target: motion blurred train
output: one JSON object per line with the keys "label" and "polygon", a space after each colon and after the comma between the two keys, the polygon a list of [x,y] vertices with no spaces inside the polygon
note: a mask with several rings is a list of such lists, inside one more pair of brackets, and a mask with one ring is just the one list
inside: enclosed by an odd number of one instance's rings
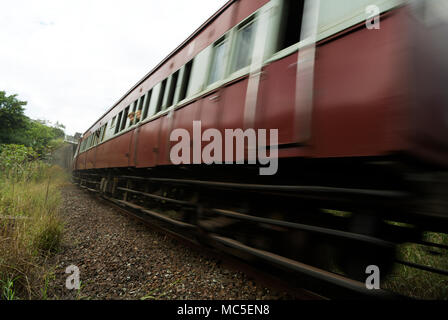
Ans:
{"label": "motion blurred train", "polygon": [[[362,280],[367,266],[376,264],[386,274],[396,261],[396,245],[407,242],[423,243],[422,235],[424,231],[448,232],[448,41],[448,3],[443,0],[412,1],[392,0],[230,0],[187,39],[122,97],[84,133],[74,159],[74,179],[82,186],[124,206],[196,236],[208,245],[234,250],[269,260],[331,284],[340,283],[328,274],[338,273],[349,279]],[[278,172],[271,176],[259,176],[259,164],[172,164],[170,151],[175,143],[169,138],[172,131],[181,128],[193,134],[193,121],[201,121],[202,129],[215,128],[221,133],[228,129],[278,129],[278,141],[267,141],[267,150],[278,150]],[[348,280],[342,284],[348,288],[354,284]]]}

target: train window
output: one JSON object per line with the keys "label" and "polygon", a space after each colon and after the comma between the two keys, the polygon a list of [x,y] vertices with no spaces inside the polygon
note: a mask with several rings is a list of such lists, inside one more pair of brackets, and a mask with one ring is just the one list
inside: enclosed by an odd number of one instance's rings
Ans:
{"label": "train window", "polygon": [[111,128],[114,128],[115,127],[115,123],[117,116],[113,117],[111,124]]}
{"label": "train window", "polygon": [[101,141],[101,139],[103,127],[102,127],[98,129],[95,134],[95,145],[98,145]]}
{"label": "train window", "polygon": [[171,82],[170,87],[168,93],[168,98],[166,108],[168,108],[173,105],[175,93],[177,85],[179,75],[179,71],[176,71],[171,77]]}
{"label": "train window", "polygon": [[101,138],[100,142],[103,142],[105,138],[105,134],[107,129],[107,123],[103,126],[102,131]]}
{"label": "train window", "polygon": [[181,101],[185,99],[186,97],[189,84],[191,76],[191,72],[193,64],[193,60],[192,60],[186,64],[184,70],[183,78],[182,80],[179,98],[179,101]]}
{"label": "train window", "polygon": [[130,106],[129,106],[124,110],[121,126],[120,131],[124,130],[126,128],[126,124],[128,119],[128,117]]}
{"label": "train window", "polygon": [[138,104],[138,108],[135,119],[135,123],[139,123],[142,119],[143,104],[144,104],[145,95],[144,95],[140,97]]}
{"label": "train window", "polygon": [[135,122],[136,117],[136,113],[138,101],[137,99],[136,101],[130,105],[133,105],[132,110],[133,111],[129,114],[129,118],[130,120],[128,126],[129,127],[131,127]]}
{"label": "train window", "polygon": [[116,124],[115,131],[114,133],[117,134],[120,129],[120,125],[123,113],[123,111],[121,111],[118,116]]}
{"label": "train window", "polygon": [[225,68],[225,64],[224,64],[227,45],[227,41],[225,39],[221,39],[214,45],[213,50],[212,60],[209,77],[208,84],[212,84],[220,80],[224,77]]}
{"label": "train window", "polygon": [[146,95],[146,99],[144,108],[143,113],[142,120],[146,118],[148,116],[148,112],[151,99],[152,95],[152,88],[151,91],[150,89]]}
{"label": "train window", "polygon": [[167,81],[167,79],[163,80],[159,94],[157,103],[156,108],[155,114],[159,113],[162,109],[162,106],[164,98]]}
{"label": "train window", "polygon": [[98,130],[96,130],[93,134],[92,142],[92,146],[95,146],[97,144],[98,134]]}
{"label": "train window", "polygon": [[304,0],[284,0],[282,14],[279,37],[278,38],[278,52],[286,48],[299,42],[300,41],[302,21],[304,6]]}
{"label": "train window", "polygon": [[250,20],[249,22],[238,28],[235,45],[234,47],[235,49],[233,61],[232,72],[238,71],[239,70],[250,65],[252,58],[253,47],[254,37],[254,21]]}

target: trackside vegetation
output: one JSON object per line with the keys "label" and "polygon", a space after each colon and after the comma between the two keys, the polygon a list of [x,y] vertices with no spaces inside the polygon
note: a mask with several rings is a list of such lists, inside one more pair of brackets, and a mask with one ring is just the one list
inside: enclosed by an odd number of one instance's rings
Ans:
{"label": "trackside vegetation", "polygon": [[[397,264],[393,271],[383,283],[383,288],[417,299],[448,300],[448,276],[420,270],[403,265]],[[398,247],[397,258],[402,261],[406,261],[435,268],[442,270],[448,270],[448,253],[445,249],[430,247],[414,244],[403,244]],[[427,232],[423,236],[423,240],[434,243],[444,245],[448,245],[448,235],[439,233]]]}
{"label": "trackside vegetation", "polygon": [[25,116],[23,107],[27,103],[17,100],[16,95],[8,96],[0,90],[0,300],[33,299],[47,299],[48,279],[51,275],[45,267],[45,261],[59,249],[62,236],[63,225],[59,215],[59,209],[61,201],[60,187],[68,182],[68,174],[61,168],[49,164],[45,161],[49,154],[63,142],[64,135],[63,126],[59,124],[52,127],[45,121],[31,120]]}
{"label": "trackside vegetation", "polygon": [[61,200],[60,187],[68,181],[67,175],[61,168],[52,166],[34,158],[36,153],[30,148],[14,145],[2,145],[0,153],[0,261],[0,299],[23,299],[44,298],[43,294],[46,281],[47,273],[43,266],[45,261],[50,255],[58,250],[62,235],[63,225],[58,212]]}

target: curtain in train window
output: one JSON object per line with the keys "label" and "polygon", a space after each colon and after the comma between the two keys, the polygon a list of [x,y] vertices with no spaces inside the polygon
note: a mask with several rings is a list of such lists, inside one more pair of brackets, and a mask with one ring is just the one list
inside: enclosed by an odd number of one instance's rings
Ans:
{"label": "curtain in train window", "polygon": [[233,72],[237,71],[241,69],[250,65],[252,58],[253,47],[254,39],[254,22],[252,21],[245,25],[240,28],[237,32],[237,36],[235,44],[235,48],[234,61],[232,71]]}
{"label": "curtain in train window", "polygon": [[216,44],[213,49],[212,65],[211,66],[209,79],[208,84],[212,84],[220,80],[224,77],[225,67],[225,63],[224,63],[227,45],[227,41],[223,40]]}

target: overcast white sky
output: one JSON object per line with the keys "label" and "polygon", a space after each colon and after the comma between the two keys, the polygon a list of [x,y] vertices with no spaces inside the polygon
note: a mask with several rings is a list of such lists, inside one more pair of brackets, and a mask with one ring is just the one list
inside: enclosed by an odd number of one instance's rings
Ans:
{"label": "overcast white sky", "polygon": [[16,0],[12,1],[2,1],[0,13],[0,89],[8,94],[19,94],[19,99],[28,101],[25,114],[34,119],[44,119],[54,122],[59,121],[65,125],[67,134],[82,133],[136,83],[224,4],[226,0],[44,0]]}

